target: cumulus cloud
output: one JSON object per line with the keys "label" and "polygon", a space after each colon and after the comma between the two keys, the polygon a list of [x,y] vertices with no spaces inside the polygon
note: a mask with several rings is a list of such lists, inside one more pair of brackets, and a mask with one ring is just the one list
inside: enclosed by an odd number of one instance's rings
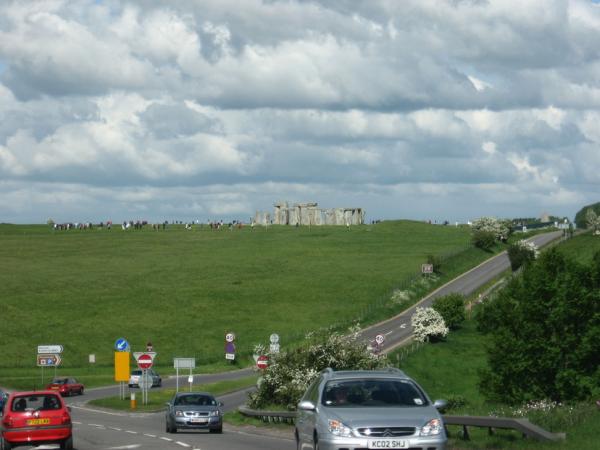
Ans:
{"label": "cumulus cloud", "polygon": [[257,210],[270,209],[274,200],[317,201],[324,206],[361,206],[374,218],[437,218],[464,221],[485,214],[501,216],[535,216],[542,211],[571,216],[584,204],[598,201],[600,74],[600,4],[586,0],[484,1],[459,0],[263,1],[208,0],[203,2],[175,1],[10,0],[0,3],[0,166],[2,221],[43,221],[48,216],[94,220],[141,215],[151,218],[248,218]]}

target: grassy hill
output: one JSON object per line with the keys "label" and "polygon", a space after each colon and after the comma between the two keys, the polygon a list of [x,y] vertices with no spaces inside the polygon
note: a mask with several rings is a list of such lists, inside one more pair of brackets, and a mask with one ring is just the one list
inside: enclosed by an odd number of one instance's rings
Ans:
{"label": "grassy hill", "polygon": [[[283,347],[310,330],[335,323],[346,324],[369,313],[371,317],[392,313],[395,306],[386,303],[393,289],[418,273],[428,254],[442,255],[459,252],[469,247],[469,230],[461,227],[446,227],[408,221],[400,221],[353,227],[278,227],[211,230],[207,227],[190,230],[171,225],[165,231],[106,229],[55,231],[46,226],[0,225],[1,367],[34,367],[37,344],[63,344],[63,367],[83,367],[88,365],[88,354],[96,354],[97,366],[112,366],[114,341],[119,337],[127,337],[135,351],[143,350],[146,342],[151,341],[158,354],[158,364],[169,367],[174,356],[196,357],[199,364],[223,360],[224,334],[230,331],[236,332],[238,349],[248,354],[255,343],[267,341],[271,333],[279,333]],[[489,256],[483,253],[475,253],[463,263],[470,264]],[[368,306],[380,305],[378,312]]]}

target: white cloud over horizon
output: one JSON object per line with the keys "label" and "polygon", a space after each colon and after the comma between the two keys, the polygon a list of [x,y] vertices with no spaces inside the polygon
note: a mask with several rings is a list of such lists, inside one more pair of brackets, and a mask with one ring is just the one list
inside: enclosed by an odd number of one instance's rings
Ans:
{"label": "white cloud over horizon", "polygon": [[503,217],[534,217],[544,213],[572,217],[583,205],[599,201],[600,183],[600,4],[588,0],[482,1],[463,0],[349,1],[260,0],[146,1],[90,0],[7,1],[0,3],[0,222],[39,223],[50,217],[57,221],[249,219],[256,210],[272,210],[273,201],[317,201],[322,207],[349,206],[365,208],[369,219],[399,218],[465,221],[484,215]]}

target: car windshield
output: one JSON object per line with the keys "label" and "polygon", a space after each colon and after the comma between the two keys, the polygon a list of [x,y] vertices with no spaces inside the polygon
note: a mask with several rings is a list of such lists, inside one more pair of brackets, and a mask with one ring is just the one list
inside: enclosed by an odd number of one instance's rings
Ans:
{"label": "car windshield", "polygon": [[186,405],[205,406],[209,405],[213,406],[217,405],[215,399],[211,397],[206,395],[196,394],[190,394],[186,395],[177,396],[174,403],[176,405]]}
{"label": "car windshield", "polygon": [[52,384],[59,384],[59,385],[63,384],[67,384],[68,382],[68,380],[66,379],[54,379],[52,382]]}
{"label": "car windshield", "polygon": [[143,373],[142,372],[141,370],[135,370],[131,372],[131,375],[134,376],[139,376]]}
{"label": "car windshield", "polygon": [[11,407],[11,410],[15,412],[26,411],[31,411],[54,410],[61,409],[61,405],[57,396],[48,394],[41,394],[43,395],[20,396],[13,399]]}
{"label": "car windshield", "polygon": [[322,399],[322,405],[329,407],[421,407],[429,404],[423,392],[410,380],[391,380],[387,379],[377,380],[370,379],[368,380],[337,380],[328,382],[324,389]]}

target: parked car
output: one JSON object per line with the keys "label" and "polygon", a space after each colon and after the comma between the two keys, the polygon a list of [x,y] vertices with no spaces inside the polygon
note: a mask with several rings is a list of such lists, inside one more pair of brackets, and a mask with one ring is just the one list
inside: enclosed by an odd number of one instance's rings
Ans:
{"label": "parked car", "polygon": [[51,383],[47,385],[46,389],[51,390],[58,391],[61,395],[66,396],[70,396],[76,394],[83,395],[84,391],[84,385],[78,382],[75,378],[69,377],[62,377],[60,378],[55,378]]}
{"label": "parked car", "polygon": [[207,429],[213,433],[222,433],[222,418],[223,414],[221,408],[223,404],[219,402],[210,394],[206,392],[181,392],[174,395],[172,399],[167,403],[166,418],[166,433],[176,433],[178,429]]}
{"label": "parked car", "polygon": [[398,369],[370,371],[334,371],[329,368],[322,372],[318,378],[310,385],[298,405],[295,435],[298,449],[338,450],[351,448],[372,449],[394,449],[417,448],[441,450],[446,448],[447,438],[442,418],[439,412],[447,403],[442,400],[432,402],[422,388],[413,380]]}
{"label": "parked car", "polygon": [[2,419],[2,427],[0,449],[9,450],[17,446],[57,444],[64,450],[73,450],[72,426],[70,410],[65,404],[61,396],[55,391],[14,392],[9,395],[4,408]]}
{"label": "parked car", "polygon": [[[152,369],[146,369],[147,376],[152,379],[152,383],[151,387],[158,387],[162,386],[162,379],[159,374]],[[139,383],[143,372],[142,370],[132,370],[129,381],[129,387],[139,387]]]}

